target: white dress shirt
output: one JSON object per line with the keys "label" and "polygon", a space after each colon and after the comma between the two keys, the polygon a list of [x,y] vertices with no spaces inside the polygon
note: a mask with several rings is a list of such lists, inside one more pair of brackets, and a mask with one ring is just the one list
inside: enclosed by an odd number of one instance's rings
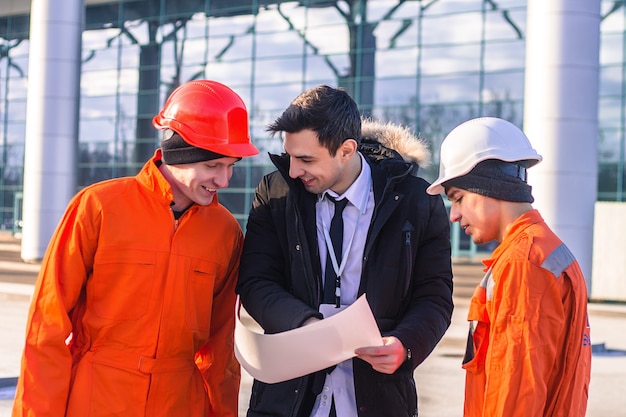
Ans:
{"label": "white dress shirt", "polygon": [[[334,204],[325,197],[327,193],[337,200],[346,198],[350,201],[343,212],[344,232],[343,237],[342,256],[345,266],[341,275],[341,305],[351,305],[357,298],[362,269],[362,262],[365,244],[374,208],[374,200],[370,168],[363,156],[359,153],[362,167],[359,175],[352,185],[340,196],[329,189],[320,195],[316,207],[317,237],[323,278],[325,273],[326,259],[329,252],[324,230],[325,226],[327,231],[334,213]],[[334,394],[335,407],[338,416],[346,417],[357,416],[352,361],[351,359],[338,364],[332,372],[327,375],[322,392],[318,395],[310,417],[328,417],[330,412],[331,400]]]}

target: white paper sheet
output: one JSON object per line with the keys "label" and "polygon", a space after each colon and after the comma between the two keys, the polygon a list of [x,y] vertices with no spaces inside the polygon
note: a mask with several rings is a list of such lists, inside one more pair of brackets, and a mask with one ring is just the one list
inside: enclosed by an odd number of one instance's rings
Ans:
{"label": "white paper sheet", "polygon": [[243,307],[237,308],[235,331],[235,354],[241,365],[251,376],[265,383],[277,383],[305,375],[337,364],[355,356],[354,350],[361,347],[382,346],[382,338],[364,294],[350,306],[333,316],[296,329],[276,334],[264,334],[260,326],[248,314]]}

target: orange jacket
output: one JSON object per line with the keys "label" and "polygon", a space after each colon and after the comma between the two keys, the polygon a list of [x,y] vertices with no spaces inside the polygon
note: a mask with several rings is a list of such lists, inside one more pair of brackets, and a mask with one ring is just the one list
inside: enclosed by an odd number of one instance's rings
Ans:
{"label": "orange jacket", "polygon": [[170,209],[171,188],[154,163],[161,159],[159,150],[137,176],[110,180],[90,186],[73,197],[50,243],[42,264],[28,318],[25,348],[12,416],[80,417],[97,416],[237,416],[240,369],[233,352],[235,286],[243,238],[242,231],[234,217],[214,199],[210,206],[193,206],[176,222]]}
{"label": "orange jacket", "polygon": [[584,278],[577,262],[567,248],[549,228],[535,209],[518,218],[490,259],[484,262],[488,269],[487,274],[472,296],[468,317],[472,324],[471,337],[463,367],[466,371],[466,382],[464,416],[469,417],[585,417],[591,360],[590,332],[587,314],[587,292]]}

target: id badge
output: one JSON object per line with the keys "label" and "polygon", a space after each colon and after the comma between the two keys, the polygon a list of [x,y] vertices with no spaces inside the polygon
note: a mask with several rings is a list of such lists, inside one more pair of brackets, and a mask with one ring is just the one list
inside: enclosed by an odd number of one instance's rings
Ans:
{"label": "id badge", "polygon": [[319,311],[323,314],[324,318],[329,318],[345,309],[349,305],[342,305],[338,307],[337,308],[335,304],[321,304],[319,308]]}

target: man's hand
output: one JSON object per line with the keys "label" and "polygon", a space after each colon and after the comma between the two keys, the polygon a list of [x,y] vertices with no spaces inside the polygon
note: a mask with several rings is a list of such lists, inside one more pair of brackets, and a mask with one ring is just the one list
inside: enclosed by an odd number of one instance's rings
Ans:
{"label": "man's hand", "polygon": [[359,348],[355,350],[356,356],[372,365],[373,369],[379,372],[387,374],[393,374],[403,363],[407,358],[407,352],[400,340],[393,336],[389,337],[383,337],[383,346],[367,347]]}
{"label": "man's hand", "polygon": [[309,319],[305,320],[303,324],[302,323],[302,327],[306,326],[310,324],[312,324],[321,320],[315,317],[310,317]]}

